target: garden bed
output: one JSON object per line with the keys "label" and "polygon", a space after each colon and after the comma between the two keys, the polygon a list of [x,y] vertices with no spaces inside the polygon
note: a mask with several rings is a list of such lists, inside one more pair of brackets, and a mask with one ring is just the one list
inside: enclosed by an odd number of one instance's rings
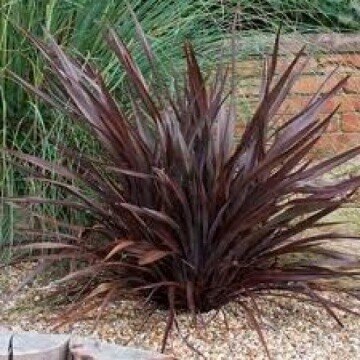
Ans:
{"label": "garden bed", "polygon": [[[345,84],[342,80],[330,92],[306,105],[304,110],[279,127],[275,137],[271,132],[272,116],[297,75],[294,61],[275,85],[273,77],[278,57],[277,44],[265,79],[263,100],[249,124],[240,144],[232,154],[233,133],[229,116],[220,116],[223,102],[221,72],[213,88],[216,92],[209,97],[191,46],[184,46],[189,75],[183,94],[179,92],[179,106],[160,116],[167,108],[153,100],[122,42],[110,30],[109,43],[122,62],[137,95],[128,101],[144,104],[144,109],[134,111],[137,123],[144,122],[142,111],[157,124],[158,133],[150,131],[148,140],[142,127],[131,128],[132,118],[125,119],[93,70],[69,58],[54,41],[37,47],[51,58],[55,53],[55,60],[50,64],[64,86],[64,98],[69,98],[71,112],[82,117],[85,123],[93,127],[105,149],[104,162],[88,158],[82,151],[63,151],[69,164],[75,159],[78,169],[73,172],[42,159],[10,151],[20,164],[26,161],[25,171],[41,170],[39,181],[59,187],[71,196],[64,201],[44,201],[37,198],[13,199],[18,203],[64,206],[76,211],[85,211],[97,222],[87,228],[53,231],[22,229],[27,238],[16,250],[31,250],[31,255],[47,264],[54,259],[59,266],[72,266],[67,283],[52,303],[46,300],[53,287],[43,287],[60,277],[50,275],[37,281],[12,300],[3,300],[0,324],[14,332],[24,331],[54,332],[52,325],[54,318],[66,319],[64,300],[71,300],[80,307],[92,301],[105,301],[113,296],[139,294],[170,310],[166,312],[128,301],[111,302],[95,331],[97,312],[91,313],[72,325],[55,328],[57,332],[97,338],[122,345],[158,350],[170,334],[165,351],[181,359],[260,359],[266,356],[255,316],[259,318],[271,354],[277,359],[355,359],[360,352],[360,317],[350,315],[350,309],[358,310],[358,294],[339,296],[340,284],[356,292],[355,285],[358,280],[352,271],[360,269],[351,237],[331,233],[320,237],[314,232],[320,219],[347,202],[347,196],[360,187],[360,177],[343,177],[338,181],[312,183],[325,173],[360,154],[360,148],[310,167],[305,158],[326,128],[330,119],[317,120],[317,109]],[[5,295],[10,294],[26,276],[27,266],[21,263],[16,267],[5,269],[0,275],[0,285]],[[330,278],[332,283],[320,283],[327,292],[322,295],[348,311],[338,316],[344,320],[344,330],[329,304],[312,291],[310,281]],[[330,239],[346,248],[351,257],[340,254],[333,249],[320,252],[313,248]],[[173,314],[179,309],[194,313],[223,306],[222,310],[199,314],[196,326],[186,314]],[[252,295],[261,290],[261,299],[250,297],[234,304],[240,294]],[[285,293],[273,293],[272,289],[283,289],[296,294],[297,299]],[[344,273],[351,282],[337,283]],[[303,295],[325,307],[315,307]],[[71,315],[85,315],[82,308]],[[62,180],[53,180],[54,171]],[[113,161],[107,163],[107,150]],[[218,130],[213,137],[213,124]],[[82,203],[72,202],[74,197]]]}
{"label": "garden bed", "polygon": [[[277,359],[337,359],[341,356],[342,360],[359,358],[360,350],[360,318],[347,314],[338,314],[346,327],[340,328],[323,310],[313,306],[307,302],[298,302],[294,300],[273,296],[258,301],[263,314],[263,327],[271,354]],[[133,346],[144,349],[159,350],[165,325],[165,313],[157,310],[148,321],[144,310],[130,302],[121,302],[111,305],[95,332],[93,330],[94,320],[90,318],[72,325],[54,330],[49,325],[53,319],[63,311],[63,307],[50,304],[42,299],[38,289],[41,284],[37,280],[32,286],[27,288],[11,301],[1,304],[0,325],[14,331],[37,331],[43,333],[54,332],[94,337],[116,344]],[[266,359],[265,355],[257,334],[247,323],[245,315],[234,303],[218,314],[214,311],[203,316],[196,330],[193,326],[187,327],[191,319],[184,315],[179,315],[178,320],[181,325],[181,335],[174,331],[168,343],[167,353],[175,355],[178,359],[200,359],[201,357],[189,347],[189,343],[209,359]],[[0,276],[0,285],[4,295],[16,287],[29,269],[29,265],[23,265],[3,269]],[[356,302],[347,297],[327,293],[326,296],[338,301],[346,301],[356,307]],[[215,316],[214,320],[210,321]]]}

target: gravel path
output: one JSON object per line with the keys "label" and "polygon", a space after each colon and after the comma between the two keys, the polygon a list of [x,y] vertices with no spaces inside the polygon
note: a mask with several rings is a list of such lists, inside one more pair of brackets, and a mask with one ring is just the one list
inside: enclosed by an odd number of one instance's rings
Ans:
{"label": "gravel path", "polygon": [[[360,359],[360,318],[347,314],[338,314],[346,327],[342,328],[326,315],[325,311],[305,303],[271,296],[270,301],[259,300],[259,306],[264,314],[263,330],[266,336],[269,349],[274,359],[311,359],[322,360],[329,359],[353,360]],[[247,325],[245,314],[232,303],[224,313],[211,312],[203,316],[197,329],[185,330],[185,325],[190,321],[185,315],[178,315],[180,325],[181,335],[175,330],[171,336],[167,352],[175,355],[180,359],[198,359],[202,358],[186,345],[184,338],[208,359],[266,359],[264,352],[256,332]],[[96,332],[92,332],[94,321],[91,319],[77,323],[71,327],[63,328],[56,331],[96,337],[119,344],[127,344],[149,349],[159,350],[165,323],[165,313],[158,311],[147,321],[145,327],[141,329],[144,317],[144,311],[127,302],[111,305],[105,317],[100,323]],[[26,289],[15,299],[5,304],[0,302],[0,325],[16,330],[47,332],[53,331],[48,322],[62,312],[62,308],[43,304],[36,284]],[[0,275],[0,287],[4,295],[15,288],[24,275],[26,267],[12,267],[2,271]],[[351,301],[354,309],[360,306],[348,298],[327,294],[330,298],[345,301]]]}

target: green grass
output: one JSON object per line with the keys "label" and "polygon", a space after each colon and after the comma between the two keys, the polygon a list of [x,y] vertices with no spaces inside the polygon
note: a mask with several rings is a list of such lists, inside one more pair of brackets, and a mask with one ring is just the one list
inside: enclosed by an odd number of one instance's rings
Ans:
{"label": "green grass", "polygon": [[[104,41],[104,30],[107,25],[114,26],[133,49],[135,32],[133,22],[127,10],[125,1],[103,1],[81,0],[74,1],[52,0],[47,1],[37,0],[0,0],[0,79],[1,123],[0,131],[1,139],[0,146],[4,146],[21,149],[29,153],[36,154],[48,159],[56,160],[56,143],[66,144],[75,143],[84,151],[95,151],[96,145],[86,133],[55,112],[47,109],[36,99],[28,96],[25,91],[4,76],[5,69],[10,69],[36,85],[41,86],[43,65],[33,48],[20,32],[14,28],[13,23],[21,26],[39,37],[43,37],[43,28],[52,33],[70,51],[81,54],[104,70],[104,75],[112,90],[118,92],[121,98],[122,88],[122,76],[114,56],[110,54]],[[132,1],[131,3],[162,61],[164,70],[182,60],[178,44],[189,38],[198,44],[198,49],[206,62],[206,56],[211,57],[212,44],[223,39],[224,31],[216,24],[204,26],[208,18],[208,11],[204,1],[172,1],[149,0],[145,1]],[[1,198],[28,193],[47,192],[48,196],[55,198],[59,196],[58,192],[51,188],[40,187],[22,178],[14,167],[2,155],[0,171]],[[0,208],[0,243],[12,243],[16,235],[13,224],[24,216],[2,200]],[[145,56],[134,48],[137,58],[146,74]],[[44,212],[53,213],[54,209],[46,208]],[[63,218],[68,214],[56,214]]]}
{"label": "green grass", "polygon": [[[0,147],[4,146],[21,149],[48,159],[57,160],[56,143],[66,144],[75,143],[84,151],[96,151],[96,145],[84,130],[78,128],[54,111],[47,109],[36,99],[28,96],[25,91],[4,76],[5,69],[10,69],[31,82],[41,86],[43,65],[37,54],[22,34],[13,27],[13,23],[21,26],[39,37],[43,37],[43,28],[52,33],[70,51],[81,54],[98,65],[104,72],[105,77],[112,90],[121,96],[123,74],[119,70],[116,59],[110,54],[103,40],[105,26],[110,25],[114,27],[135,51],[135,57],[145,73],[149,71],[143,54],[134,45],[134,26],[123,0],[95,1],[91,0],[0,0]],[[188,39],[193,42],[202,63],[206,62],[211,64],[219,48],[218,44],[228,35],[235,11],[240,12],[239,28],[243,30],[242,35],[250,37],[249,48],[259,52],[263,51],[258,46],[259,31],[274,32],[282,22],[286,30],[317,31],[332,29],[346,31],[360,29],[360,12],[358,1],[332,0],[253,0],[230,0],[226,1],[206,0],[132,0],[130,2],[162,62],[164,71],[170,67],[178,68],[182,60],[181,49],[177,45]],[[1,154],[0,171],[0,198],[31,193],[46,192],[52,197],[56,198],[61,195],[52,188],[36,185],[22,178],[14,167]],[[14,231],[14,223],[23,221],[23,214],[1,200],[0,207],[0,243],[12,243],[16,235]],[[55,209],[48,208],[43,210],[53,214]],[[69,214],[56,214],[66,218]]]}

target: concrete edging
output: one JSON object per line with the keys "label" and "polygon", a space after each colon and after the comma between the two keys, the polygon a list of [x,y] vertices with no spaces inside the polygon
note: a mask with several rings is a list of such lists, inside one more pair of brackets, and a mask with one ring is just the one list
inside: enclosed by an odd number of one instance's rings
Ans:
{"label": "concrete edging", "polygon": [[121,360],[176,360],[173,356],[142,350],[136,348],[120,346],[104,342],[94,339],[86,339],[81,337],[68,335],[46,334],[41,334],[33,332],[28,332],[14,333],[10,331],[2,331],[0,334],[0,360]]}

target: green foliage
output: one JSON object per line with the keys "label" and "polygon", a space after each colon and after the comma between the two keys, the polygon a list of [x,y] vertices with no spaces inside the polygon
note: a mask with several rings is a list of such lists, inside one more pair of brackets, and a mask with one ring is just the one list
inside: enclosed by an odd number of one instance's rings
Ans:
{"label": "green foliage", "polygon": [[[124,84],[131,109],[127,111],[121,106],[98,70],[87,61],[67,55],[50,35],[48,44],[30,36],[33,42],[47,61],[46,88],[40,89],[15,74],[13,78],[27,89],[89,129],[102,148],[97,156],[88,155],[74,147],[57,146],[62,162],[47,161],[42,158],[9,149],[7,153],[32,180],[57,187],[68,196],[56,200],[42,196],[29,196],[13,199],[13,203],[39,205],[44,204],[91,214],[93,223],[81,229],[70,224],[59,224],[55,218],[50,220],[57,227],[54,231],[22,226],[26,236],[15,248],[21,260],[41,260],[39,269],[56,264],[69,265],[67,274],[56,281],[57,289],[52,295],[65,294],[73,300],[68,314],[63,314],[60,321],[70,321],[98,305],[100,315],[112,299],[139,299],[158,308],[166,309],[168,314],[163,343],[164,350],[169,331],[176,324],[176,312],[188,311],[196,319],[198,313],[220,308],[232,301],[238,301],[266,346],[258,319],[257,297],[273,291],[302,295],[323,306],[336,321],[341,324],[333,308],[353,312],[345,306],[322,298],[320,291],[326,289],[326,280],[346,278],[355,279],[360,269],[360,263],[350,255],[322,247],[322,243],[337,242],[351,237],[336,232],[315,234],[310,231],[322,229],[321,219],[349,201],[351,196],[360,185],[360,176],[337,179],[330,183],[322,180],[324,174],[360,154],[360,146],[329,159],[317,162],[308,156],[325,131],[336,109],[324,118],[319,117],[323,106],[343,86],[346,77],[325,94],[322,88],[297,115],[279,125],[275,115],[301,72],[304,50],[300,51],[282,74],[276,77],[279,37],[264,70],[259,104],[238,144],[234,139],[235,105],[234,68],[220,64],[212,79],[206,82],[190,42],[184,45],[186,74],[173,73],[173,87],[161,76],[162,63],[155,56],[139,24],[136,21],[138,35],[152,72],[147,77],[141,72],[128,47],[111,29],[107,36],[107,43],[121,64],[125,74]],[[331,283],[328,288],[339,292],[344,290]],[[252,308],[246,301],[249,297],[252,301]]]}
{"label": "green foliage", "polygon": [[[0,146],[4,146],[22,149],[50,160],[56,156],[49,141],[50,136],[57,143],[73,145],[77,144],[81,149],[95,153],[98,147],[83,129],[69,125],[65,118],[43,107],[41,103],[28,97],[26,92],[4,76],[5,70],[10,69],[37,86],[47,86],[43,82],[43,62],[16,27],[20,26],[41,38],[44,29],[52,32],[60,43],[74,53],[80,51],[87,59],[100,64],[109,87],[123,99],[122,74],[117,65],[115,57],[106,48],[102,40],[105,26],[109,24],[121,31],[125,40],[133,50],[140,67],[146,73],[149,69],[144,57],[134,42],[134,29],[126,7],[126,1],[98,1],[88,0],[66,1],[59,0],[41,1],[34,0],[28,1],[20,0],[8,1],[0,0],[0,115],[1,119],[0,136]],[[208,46],[222,39],[222,30],[215,24],[208,23],[207,27],[201,26],[208,17],[207,5],[202,5],[202,1],[165,1],[153,0],[131,2],[154,44],[155,49],[163,61],[163,72],[171,65],[177,67],[181,58],[180,46],[173,46],[179,44],[186,38],[193,39],[205,57],[210,55],[212,48]],[[0,197],[16,195],[35,190],[39,192],[39,186],[25,182],[12,165],[2,158],[0,168]],[[13,225],[15,214],[1,199],[0,208],[3,215],[0,225],[0,242],[12,242],[14,237]],[[59,196],[58,191],[50,186],[54,200]]]}
{"label": "green foliage", "polygon": [[[92,0],[73,0],[69,1],[57,0],[0,0],[0,116],[1,120],[0,135],[0,145],[16,147],[52,159],[53,152],[47,138],[49,133],[56,134],[59,142],[72,144],[77,143],[86,150],[97,151],[96,145],[82,129],[69,128],[64,118],[45,108],[36,100],[29,98],[27,94],[3,76],[4,69],[10,69],[35,84],[42,85],[42,61],[18,31],[14,28],[13,24],[19,25],[41,38],[44,28],[53,33],[58,42],[75,53],[78,51],[96,63],[103,69],[105,80],[112,90],[116,92],[120,101],[124,100],[122,84],[123,74],[116,65],[115,57],[108,52],[102,41],[104,25],[109,24],[120,31],[125,41],[129,44],[140,67],[146,74],[150,70],[138,46],[133,42],[134,30],[126,9],[125,0],[96,1]],[[360,29],[358,0],[286,0],[229,0],[225,1],[207,0],[132,0],[131,5],[136,12],[153,44],[155,51],[162,60],[162,71],[167,72],[169,68],[181,66],[181,54],[179,44],[185,39],[190,39],[201,56],[198,60],[202,63],[213,60],[215,44],[224,38],[230,30],[235,11],[239,13],[239,26],[245,36],[247,32],[254,34],[254,30],[274,31],[281,22],[286,30],[316,31],[332,29],[345,31]],[[28,192],[29,186],[3,157],[0,168],[0,179],[1,197]],[[0,225],[0,242],[12,241],[14,235],[12,228],[14,213],[1,202],[0,206],[2,214],[7,214]],[[57,191],[53,189],[53,198],[58,197]],[[258,42],[250,41],[253,45]]]}

